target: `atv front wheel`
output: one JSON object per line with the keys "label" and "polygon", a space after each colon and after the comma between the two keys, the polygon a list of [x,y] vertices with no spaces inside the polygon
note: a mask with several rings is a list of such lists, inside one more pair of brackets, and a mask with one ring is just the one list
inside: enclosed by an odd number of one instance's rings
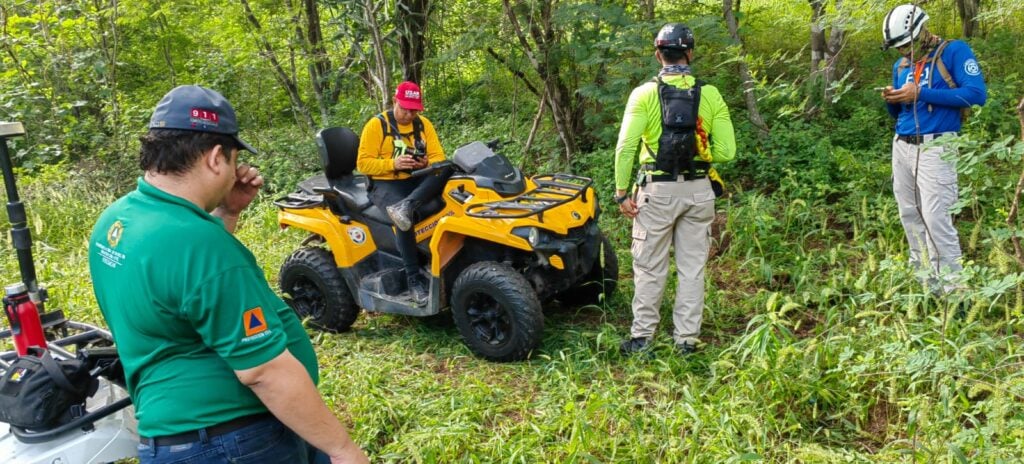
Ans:
{"label": "atv front wheel", "polygon": [[595,260],[591,270],[578,282],[568,289],[556,296],[564,305],[577,306],[594,305],[600,303],[602,293],[606,302],[616,293],[619,274],[618,259],[610,240],[603,234],[599,234],[603,260]]}
{"label": "atv front wheel", "polygon": [[280,289],[285,294],[284,299],[295,311],[301,319],[309,318],[312,327],[331,332],[342,332],[348,330],[355,321],[359,313],[359,308],[344,281],[330,252],[323,248],[309,247],[297,250],[285,260],[280,271]]}
{"label": "atv front wheel", "polygon": [[544,323],[542,308],[535,292],[526,279],[510,266],[494,262],[482,262],[471,265],[461,273],[454,284],[451,305],[454,320],[466,344],[475,354],[491,361],[503,362],[524,360],[540,344]]}

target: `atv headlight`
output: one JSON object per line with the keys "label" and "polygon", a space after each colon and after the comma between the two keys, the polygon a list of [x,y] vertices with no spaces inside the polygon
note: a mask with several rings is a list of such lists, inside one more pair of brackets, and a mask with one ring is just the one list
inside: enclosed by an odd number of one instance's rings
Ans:
{"label": "atv headlight", "polygon": [[543,240],[543,234],[537,227],[517,227],[512,230],[512,234],[527,241],[530,245],[532,247],[536,248]]}
{"label": "atv headlight", "polygon": [[536,247],[540,242],[541,235],[539,229],[535,228],[530,228],[528,235],[528,241],[532,247]]}

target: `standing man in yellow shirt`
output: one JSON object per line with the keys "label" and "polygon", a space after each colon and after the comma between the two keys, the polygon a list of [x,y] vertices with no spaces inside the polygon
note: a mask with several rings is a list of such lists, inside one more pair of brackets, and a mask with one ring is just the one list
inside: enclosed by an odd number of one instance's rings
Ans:
{"label": "standing man in yellow shirt", "polygon": [[424,110],[421,90],[416,83],[405,81],[398,86],[393,101],[393,109],[376,115],[365,124],[361,134],[356,168],[371,179],[370,200],[378,207],[386,210],[396,228],[396,243],[404,263],[409,290],[418,304],[424,304],[429,294],[427,280],[420,272],[420,264],[412,225],[416,222],[417,209],[428,200],[440,194],[451,171],[412,179],[410,173],[446,159],[443,149],[431,122],[419,113]]}
{"label": "standing man in yellow shirt", "polygon": [[[684,24],[670,23],[662,27],[655,40],[655,57],[663,67],[656,78],[634,89],[627,103],[616,149],[615,166],[616,201],[623,215],[633,220],[632,249],[635,290],[632,306],[634,317],[630,338],[621,344],[621,353],[628,355],[647,349],[660,319],[659,311],[668,276],[670,246],[674,247],[678,281],[673,309],[674,341],[680,354],[689,354],[696,349],[702,319],[704,299],[704,271],[709,249],[710,225],[715,215],[714,202],[723,185],[710,163],[730,161],[735,156],[736,144],[729,112],[717,88],[703,84],[690,74],[695,40],[692,31]],[[635,196],[629,193],[634,161],[638,156],[641,165]]]}

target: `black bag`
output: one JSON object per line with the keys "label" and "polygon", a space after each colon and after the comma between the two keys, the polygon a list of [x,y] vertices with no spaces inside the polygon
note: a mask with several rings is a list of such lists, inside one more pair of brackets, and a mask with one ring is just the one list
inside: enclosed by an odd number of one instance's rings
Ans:
{"label": "black bag", "polygon": [[43,430],[60,425],[82,415],[85,411],[84,405],[86,398],[95,393],[98,387],[98,382],[89,372],[87,363],[80,359],[55,361],[48,350],[33,348],[29,355],[19,357],[7,370],[0,379],[0,420],[15,426],[33,430]]}
{"label": "black bag", "polygon": [[[662,116],[662,133],[659,139],[659,148],[655,160],[656,169],[675,176],[681,172],[694,176],[695,160],[698,159],[696,130],[698,125],[698,114],[702,82],[698,80],[693,87],[685,89],[666,84],[659,75],[656,79],[657,83]],[[705,170],[708,163],[702,163]]]}

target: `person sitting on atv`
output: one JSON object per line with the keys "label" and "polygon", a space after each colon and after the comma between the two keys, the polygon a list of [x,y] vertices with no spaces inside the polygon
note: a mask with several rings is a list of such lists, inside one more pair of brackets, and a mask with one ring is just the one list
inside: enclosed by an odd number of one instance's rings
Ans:
{"label": "person sitting on atv", "polygon": [[416,247],[415,232],[411,229],[416,220],[417,209],[429,199],[439,196],[450,173],[412,178],[410,173],[446,159],[443,149],[431,122],[419,114],[423,109],[421,90],[415,82],[405,81],[397,87],[393,100],[393,109],[376,115],[365,124],[361,134],[356,165],[357,170],[368,176],[371,181],[369,197],[373,204],[386,211],[396,227],[396,243],[404,263],[409,290],[417,302],[425,302],[428,296],[427,280],[419,271],[420,265]]}

